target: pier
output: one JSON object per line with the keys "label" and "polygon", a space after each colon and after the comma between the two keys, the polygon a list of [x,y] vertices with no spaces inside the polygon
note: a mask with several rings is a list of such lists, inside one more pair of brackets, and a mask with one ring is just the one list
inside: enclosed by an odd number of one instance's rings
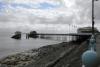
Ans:
{"label": "pier", "polygon": [[[86,38],[92,35],[91,33],[73,33],[63,34],[49,33],[37,33],[36,36],[37,34],[37,38],[44,39],[55,40],[64,42],[73,41],[77,41],[83,39],[88,39]],[[27,39],[31,38],[27,36],[28,33],[22,33],[22,35],[26,35],[26,40]]]}

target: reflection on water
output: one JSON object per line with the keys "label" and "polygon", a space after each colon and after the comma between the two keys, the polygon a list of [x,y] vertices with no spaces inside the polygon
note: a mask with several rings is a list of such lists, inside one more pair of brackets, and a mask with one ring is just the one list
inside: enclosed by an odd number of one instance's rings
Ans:
{"label": "reflection on water", "polygon": [[[67,42],[72,41],[73,37],[72,39],[72,36],[66,35],[39,35],[39,38],[52,40],[58,41]],[[74,37],[74,39],[75,39],[75,38]]]}

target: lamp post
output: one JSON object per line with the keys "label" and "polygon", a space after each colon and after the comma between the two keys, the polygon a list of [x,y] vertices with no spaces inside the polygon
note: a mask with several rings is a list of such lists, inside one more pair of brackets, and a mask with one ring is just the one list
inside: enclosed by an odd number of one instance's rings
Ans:
{"label": "lamp post", "polygon": [[92,0],[92,34],[89,45],[89,49],[82,54],[82,61],[83,65],[81,66],[88,67],[93,67],[97,66],[97,61],[98,57],[97,59],[96,46],[95,36],[94,23],[95,25],[94,18],[94,1],[99,1],[97,0]]}
{"label": "lamp post", "polygon": [[94,18],[94,0],[92,0],[92,34],[94,34],[94,23],[95,25]]}
{"label": "lamp post", "polygon": [[97,0],[92,0],[92,34],[94,34],[95,33],[94,28],[95,21],[94,20],[94,1],[99,1]]}

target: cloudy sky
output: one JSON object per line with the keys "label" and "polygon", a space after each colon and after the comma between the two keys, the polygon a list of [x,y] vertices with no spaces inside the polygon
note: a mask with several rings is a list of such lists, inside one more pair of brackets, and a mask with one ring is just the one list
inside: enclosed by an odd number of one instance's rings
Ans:
{"label": "cloudy sky", "polygon": [[[19,29],[17,30],[34,30],[48,32],[67,32],[70,27],[71,32],[74,32],[78,27],[85,26],[91,26],[91,0],[0,0],[0,28]],[[96,1],[95,4],[95,20],[96,24],[95,27],[96,25],[99,29],[100,22],[99,24],[100,14],[100,1]]]}

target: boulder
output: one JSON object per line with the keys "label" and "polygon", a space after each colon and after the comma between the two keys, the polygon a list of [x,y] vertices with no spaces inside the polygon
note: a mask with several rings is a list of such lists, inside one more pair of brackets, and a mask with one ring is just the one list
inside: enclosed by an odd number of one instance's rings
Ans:
{"label": "boulder", "polygon": [[16,31],[15,33],[11,38],[17,39],[21,39],[21,32],[20,31]]}
{"label": "boulder", "polygon": [[37,32],[35,31],[31,31],[28,36],[31,38],[38,38]]}

